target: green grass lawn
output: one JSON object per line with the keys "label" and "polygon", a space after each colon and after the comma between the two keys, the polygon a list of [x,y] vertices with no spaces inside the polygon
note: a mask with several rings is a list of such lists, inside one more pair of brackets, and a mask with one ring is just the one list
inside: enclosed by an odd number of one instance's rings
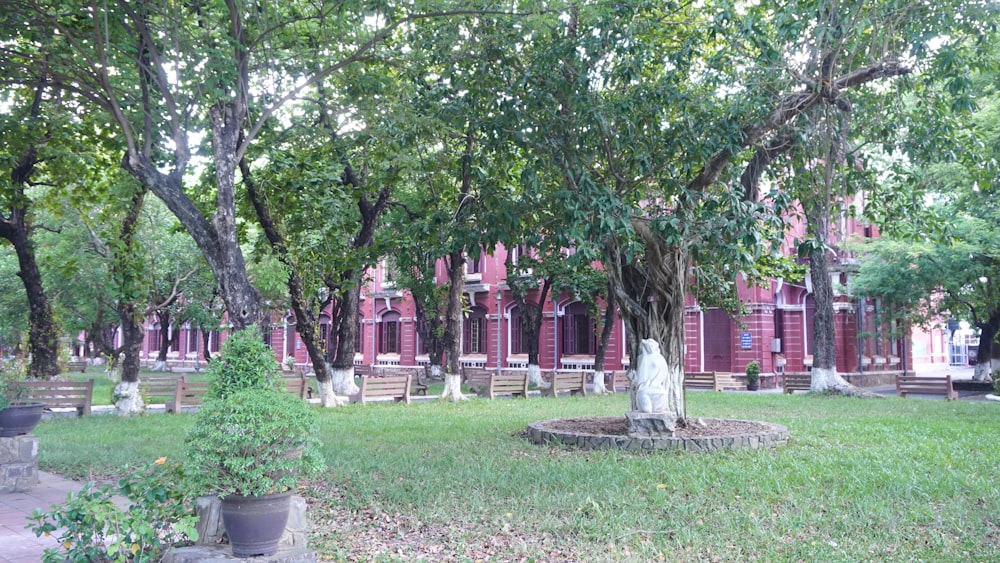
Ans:
{"label": "green grass lawn", "polygon": [[[688,392],[690,416],[763,420],[788,426],[789,445],[766,451],[636,454],[579,451],[531,445],[521,436],[528,422],[560,417],[622,415],[627,409],[626,395],[575,398],[357,405],[321,411],[321,429],[328,469],[324,478],[305,487],[314,529],[309,545],[327,559],[384,560],[414,559],[507,561],[533,557],[538,561],[994,561],[1000,559],[1000,404],[983,402],[888,398],[881,400],[767,394]],[[75,477],[112,477],[125,464],[141,464],[162,456],[183,459],[183,436],[194,415],[153,415],[128,419],[100,416],[48,420],[39,425],[41,468]]]}

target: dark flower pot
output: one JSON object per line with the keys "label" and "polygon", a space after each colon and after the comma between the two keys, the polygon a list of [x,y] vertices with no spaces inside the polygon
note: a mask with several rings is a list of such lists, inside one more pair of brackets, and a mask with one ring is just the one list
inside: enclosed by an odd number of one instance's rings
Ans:
{"label": "dark flower pot", "polygon": [[286,526],[290,508],[290,501],[293,491],[257,497],[246,497],[238,495],[228,495],[221,499],[221,513],[223,522],[234,556],[239,557],[270,556],[277,552],[279,542]]}
{"label": "dark flower pot", "polygon": [[752,391],[757,391],[759,388],[759,381],[755,381],[751,383],[749,381],[747,384],[747,390]]}
{"label": "dark flower pot", "polygon": [[41,419],[45,405],[43,403],[33,402],[31,403],[14,403],[5,408],[0,411],[0,437],[13,437],[29,433],[35,428]]}

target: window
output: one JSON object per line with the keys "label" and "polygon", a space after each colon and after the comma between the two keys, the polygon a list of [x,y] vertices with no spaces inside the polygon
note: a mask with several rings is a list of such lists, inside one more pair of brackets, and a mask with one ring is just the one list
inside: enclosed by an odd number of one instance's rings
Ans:
{"label": "window", "polygon": [[465,272],[467,278],[477,279],[481,279],[482,269],[482,253],[475,257],[467,257],[465,264]]}
{"label": "window", "polygon": [[523,263],[523,267],[516,268],[517,275],[530,275],[533,270],[531,266],[531,249],[526,245],[517,245],[512,250],[513,254],[512,263],[516,266]]}
{"label": "window", "polygon": [[464,320],[463,327],[463,333],[462,354],[486,354],[486,311],[479,307],[475,307],[471,311],[468,317]]}
{"label": "window", "polygon": [[394,273],[393,273],[395,265],[393,260],[389,259],[385,259],[380,262],[379,268],[381,279],[381,287],[390,289],[395,287]]}
{"label": "window", "polygon": [[567,307],[562,326],[562,347],[564,355],[593,355],[596,350],[596,326],[587,309],[586,305],[581,302],[576,302]]}
{"label": "window", "polygon": [[[519,306],[511,310],[510,317],[510,354],[528,354],[530,336],[523,326],[522,319],[522,312]],[[535,305],[528,304],[527,308],[530,312]]]}
{"label": "window", "polygon": [[197,329],[192,328],[188,330],[187,347],[188,352],[198,351],[199,345],[198,338],[199,334]]}
{"label": "window", "polygon": [[358,319],[357,323],[358,323],[356,336],[355,339],[355,353],[363,353],[364,330],[363,321],[363,314],[359,314]]}
{"label": "window", "polygon": [[388,312],[383,315],[379,326],[378,341],[378,350],[379,354],[399,354],[399,341],[400,315],[396,312]]}

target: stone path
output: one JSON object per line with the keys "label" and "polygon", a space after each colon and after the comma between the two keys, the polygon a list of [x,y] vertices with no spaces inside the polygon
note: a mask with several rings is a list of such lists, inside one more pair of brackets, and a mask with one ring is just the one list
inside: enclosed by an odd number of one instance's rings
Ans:
{"label": "stone path", "polygon": [[40,561],[44,549],[58,547],[55,537],[36,537],[34,533],[26,527],[29,523],[26,518],[36,509],[46,509],[53,504],[61,504],[70,492],[77,492],[83,487],[82,483],[69,480],[50,473],[39,471],[39,482],[30,491],[10,493],[0,495],[0,563],[36,563]]}

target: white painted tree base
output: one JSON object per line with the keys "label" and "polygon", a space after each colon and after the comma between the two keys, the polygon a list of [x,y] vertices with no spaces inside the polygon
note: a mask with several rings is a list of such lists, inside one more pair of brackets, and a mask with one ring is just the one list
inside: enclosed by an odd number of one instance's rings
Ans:
{"label": "white painted tree base", "polygon": [[539,388],[547,388],[551,386],[551,383],[544,381],[541,375],[541,369],[539,365],[535,364],[529,364],[527,368],[529,385],[534,385]]}
{"label": "white painted tree base", "polygon": [[121,382],[114,388],[113,395],[116,415],[127,416],[144,413],[145,407],[139,388],[138,382]]}
{"label": "white painted tree base", "polygon": [[445,384],[441,399],[448,400],[454,402],[465,400],[468,398],[461,392],[461,376],[458,374],[445,374]]}
{"label": "white painted tree base", "polygon": [[354,368],[350,367],[345,369],[336,369],[328,367],[331,374],[332,390],[341,395],[349,395],[357,393],[360,391],[354,380]]}
{"label": "white painted tree base", "polygon": [[596,394],[609,394],[610,392],[606,387],[604,381],[605,377],[603,371],[595,371],[593,375],[593,384],[589,390],[588,388],[588,392]]}
{"label": "white painted tree base", "polygon": [[337,407],[342,406],[346,403],[338,397],[334,392],[333,383],[332,379],[327,381],[317,381],[319,392],[320,405],[323,407]]}
{"label": "white painted tree base", "polygon": [[812,377],[810,391],[823,393],[826,392],[833,392],[844,395],[863,397],[881,397],[878,395],[860,388],[850,383],[838,374],[835,369],[829,368],[821,368],[813,367],[811,371]]}

